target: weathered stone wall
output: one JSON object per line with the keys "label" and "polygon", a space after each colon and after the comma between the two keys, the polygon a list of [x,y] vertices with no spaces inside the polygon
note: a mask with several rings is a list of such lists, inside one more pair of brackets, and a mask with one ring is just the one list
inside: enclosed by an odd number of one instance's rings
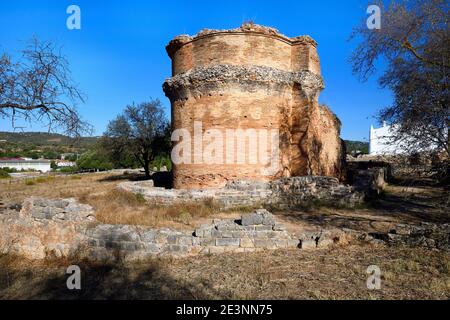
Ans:
{"label": "weathered stone wall", "polygon": [[351,186],[341,184],[337,178],[321,176],[302,176],[300,177],[283,178],[268,182],[249,180],[236,180],[228,183],[222,188],[196,189],[169,189],[153,187],[146,182],[126,182],[119,184],[118,188],[135,193],[141,194],[151,203],[166,205],[177,203],[212,200],[224,209],[258,206],[263,206],[280,209],[304,207],[316,202],[323,204],[351,207],[364,202],[365,192],[356,190]]}
{"label": "weathered stone wall", "polygon": [[275,29],[256,25],[244,24],[240,28],[228,30],[203,30],[193,37],[185,35],[177,37],[171,41],[167,47],[167,51],[173,63],[172,68],[173,76],[197,67],[204,67],[223,64],[252,66],[253,65],[265,66],[287,71],[298,71],[307,70],[320,75],[320,64],[316,48],[317,44],[310,36],[302,36],[291,38],[282,35]]}
{"label": "weathered stone wall", "polygon": [[246,252],[282,248],[298,248],[300,241],[287,232],[283,226],[276,222],[273,216],[265,210],[258,210],[252,214],[242,216],[241,220],[213,220],[211,224],[199,226],[195,231],[185,232],[164,228],[157,229],[144,226],[99,224],[90,206],[79,204],[73,199],[54,200],[31,198],[26,200],[20,212],[13,210],[6,212],[0,212],[0,254],[12,253],[35,259],[70,257],[85,258],[97,261],[108,261],[120,259],[133,261],[159,256],[169,256],[174,257],[199,254],[207,254],[229,252]]}
{"label": "weathered stone wall", "polygon": [[263,209],[259,209],[250,214],[245,214],[239,220],[225,219],[215,219],[209,224],[200,225],[194,231],[179,231],[166,228],[157,229],[144,226],[99,224],[91,207],[78,203],[73,199],[52,200],[36,198],[31,198],[26,200],[20,212],[16,210],[0,211],[0,254],[18,254],[32,259],[59,258],[64,257],[105,261],[123,260],[128,261],[142,260],[159,256],[177,257],[200,254],[212,254],[228,252],[248,252],[272,249],[301,249],[306,250],[326,247],[335,243],[346,243],[353,240],[360,240],[376,244],[403,245],[416,246],[450,251],[450,225],[425,223],[418,225],[398,224],[387,232],[371,232],[349,229],[326,229],[322,227],[302,229],[293,233],[288,232],[284,226],[278,222],[272,214]]}
{"label": "weathered stone wall", "polygon": [[95,221],[95,214],[92,208],[88,205],[80,204],[74,199],[51,200],[38,198],[29,198],[23,204],[20,212],[12,211],[6,213],[0,212],[0,252],[5,253],[14,253],[22,255],[35,259],[42,259],[48,256],[53,256],[60,257],[74,255],[80,244],[86,242],[87,239],[83,232],[89,224]]}
{"label": "weathered stone wall", "polygon": [[[172,124],[174,129],[187,129],[193,137],[194,122],[202,122],[202,133],[215,129],[221,131],[224,137],[227,129],[277,130],[279,134],[279,156],[272,159],[271,165],[277,168],[274,172],[264,173],[267,165],[261,162],[242,164],[224,161],[220,164],[194,163],[199,157],[192,140],[192,163],[173,164],[174,188],[197,188],[222,187],[229,181],[247,179],[269,181],[282,177],[305,175],[321,175],[341,177],[341,160],[340,125],[335,115],[328,109],[318,105],[319,92],[324,88],[315,41],[307,36],[289,38],[279,33],[274,29],[249,24],[233,30],[204,30],[194,37],[180,36],[171,41],[166,49],[172,60],[173,76],[164,83],[163,88],[172,105]],[[236,139],[243,139],[248,149],[250,143],[245,136]],[[224,155],[230,152],[223,145]],[[248,160],[249,152],[247,148],[244,152]]]}

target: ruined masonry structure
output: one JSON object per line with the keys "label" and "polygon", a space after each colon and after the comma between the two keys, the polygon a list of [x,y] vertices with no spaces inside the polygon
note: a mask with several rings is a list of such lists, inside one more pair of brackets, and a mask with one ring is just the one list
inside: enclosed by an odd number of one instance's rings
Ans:
{"label": "ruined masonry structure", "polygon": [[[175,38],[167,45],[167,51],[172,61],[172,77],[164,83],[163,88],[172,105],[172,129],[184,128],[194,135],[194,123],[201,122],[203,134],[214,128],[224,132],[229,129],[279,130],[279,155],[274,158],[276,171],[266,174],[264,170],[267,165],[263,163],[226,163],[220,164],[190,163],[174,164],[174,187],[182,189],[221,187],[233,180],[251,180],[270,181],[284,177],[313,175],[341,177],[342,147],[340,137],[340,121],[326,106],[319,106],[318,95],[324,87],[317,50],[317,43],[308,36],[290,38],[280,34],[276,29],[246,23],[239,28],[231,30],[203,30],[194,37],[183,35]],[[192,140],[192,159],[199,156]],[[248,139],[245,148],[246,156],[250,157]],[[241,138],[247,140],[247,136],[237,136],[236,146]],[[266,152],[270,153],[271,149],[270,136]]]}

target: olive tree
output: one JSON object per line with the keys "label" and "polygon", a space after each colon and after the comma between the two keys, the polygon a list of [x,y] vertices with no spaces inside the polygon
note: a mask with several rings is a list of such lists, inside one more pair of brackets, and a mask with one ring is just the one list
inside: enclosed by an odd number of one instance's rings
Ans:
{"label": "olive tree", "polygon": [[125,109],[123,113],[109,123],[106,131],[102,139],[102,146],[109,151],[111,159],[116,163],[127,162],[127,158],[131,155],[144,169],[146,177],[150,178],[150,166],[156,157],[169,154],[171,145],[170,138],[170,126],[163,109],[161,102],[157,99],[137,104],[128,105]]}

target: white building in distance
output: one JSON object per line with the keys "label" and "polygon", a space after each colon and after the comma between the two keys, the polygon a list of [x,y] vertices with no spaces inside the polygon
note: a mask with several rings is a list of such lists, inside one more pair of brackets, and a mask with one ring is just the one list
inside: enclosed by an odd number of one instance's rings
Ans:
{"label": "white building in distance", "polygon": [[435,143],[431,143],[426,146],[421,145],[419,146],[415,146],[414,139],[410,138],[407,135],[400,140],[394,141],[393,136],[394,138],[398,126],[394,124],[395,125],[389,126],[384,121],[382,127],[376,129],[371,126],[370,131],[370,135],[369,154],[374,156],[381,155],[399,155],[414,152],[432,152],[438,150],[439,146]]}
{"label": "white building in distance", "polygon": [[392,141],[392,138],[395,132],[395,126],[388,126],[384,121],[382,127],[376,129],[371,125],[369,140],[370,138],[369,149],[369,155],[392,155],[404,153],[405,151],[399,144]]}
{"label": "white building in distance", "polygon": [[29,170],[41,171],[42,172],[47,172],[51,171],[51,161],[42,159],[38,160],[29,160],[21,158],[0,158],[0,168],[4,168],[6,167],[15,169],[19,171],[24,170],[24,171]]}

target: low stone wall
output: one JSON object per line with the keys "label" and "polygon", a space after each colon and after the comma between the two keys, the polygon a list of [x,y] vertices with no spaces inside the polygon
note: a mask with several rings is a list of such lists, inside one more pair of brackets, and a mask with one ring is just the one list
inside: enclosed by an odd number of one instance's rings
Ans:
{"label": "low stone wall", "polygon": [[195,230],[183,232],[166,228],[157,229],[143,226],[99,224],[95,217],[95,213],[90,206],[77,203],[75,199],[50,200],[38,198],[30,198],[25,201],[20,211],[9,209],[0,211],[0,253],[13,253],[33,259],[42,259],[50,257],[72,257],[85,258],[96,261],[113,261],[117,260],[134,261],[159,256],[179,257],[200,254],[213,254],[227,252],[249,252],[270,249],[291,249],[298,248],[304,250],[327,247],[334,243],[344,243],[350,240],[359,240],[375,244],[404,245],[450,251],[450,224],[439,225],[428,223],[417,225],[398,224],[387,233],[369,233],[358,230],[329,228],[325,229],[320,227],[315,230],[304,230],[295,234],[289,233],[282,224],[278,223],[273,215],[264,209],[259,209],[250,214],[245,214],[239,220],[225,219],[215,219],[211,223],[198,226]]}
{"label": "low stone wall", "polygon": [[294,239],[285,229],[282,225],[276,223],[273,216],[267,210],[261,209],[251,214],[242,216],[241,220],[234,221],[230,220],[214,220],[212,224],[199,226],[194,233],[196,243],[203,247],[201,253],[242,252],[248,252],[262,249],[295,248],[299,247],[300,239]]}
{"label": "low stone wall", "polygon": [[156,188],[148,181],[126,182],[119,184],[118,188],[135,193],[141,194],[150,202],[162,205],[194,201],[212,200],[219,204],[223,209],[257,206],[264,206],[281,209],[292,208],[308,205],[313,202],[320,202],[325,204],[351,207],[364,202],[365,192],[357,191],[354,187],[341,184],[337,178],[318,176],[302,176],[281,179],[270,182],[250,181],[237,181],[229,182],[224,188],[212,189],[203,189],[193,190]]}
{"label": "low stone wall", "polygon": [[300,240],[292,237],[274,218],[269,212],[263,209],[244,216],[239,220],[213,220],[211,224],[199,226],[194,232],[183,232],[166,228],[156,229],[144,226],[98,224],[95,218],[95,214],[90,206],[77,203],[74,199],[53,200],[30,198],[25,201],[20,212],[12,210],[0,213],[0,252],[20,254],[33,259],[43,259],[49,257],[65,257],[76,256],[97,261],[109,261],[119,259],[133,261],[158,256],[170,256],[175,257],[199,254],[209,254],[227,252],[244,252],[282,248],[298,248]]}
{"label": "low stone wall", "polygon": [[434,249],[450,251],[450,224],[422,223],[418,225],[398,224],[393,229],[386,233],[372,233],[362,234],[359,238],[362,240],[374,243],[382,243],[390,245],[404,245],[412,247],[424,247],[430,249]]}
{"label": "low stone wall", "polygon": [[384,190],[391,175],[390,171],[390,167],[372,167],[365,169],[359,169],[354,165],[349,167],[347,173],[348,179],[354,187],[357,190],[365,194],[366,198],[374,198],[378,197],[380,193]]}
{"label": "low stone wall", "polygon": [[86,242],[86,237],[84,233],[88,225],[95,221],[95,214],[92,208],[88,205],[80,204],[74,199],[51,200],[38,198],[28,198],[19,208],[20,212],[13,210],[9,210],[0,212],[0,252],[5,253],[14,253],[26,256],[33,259],[42,259],[48,256],[54,256],[58,257],[74,255],[80,244]]}

